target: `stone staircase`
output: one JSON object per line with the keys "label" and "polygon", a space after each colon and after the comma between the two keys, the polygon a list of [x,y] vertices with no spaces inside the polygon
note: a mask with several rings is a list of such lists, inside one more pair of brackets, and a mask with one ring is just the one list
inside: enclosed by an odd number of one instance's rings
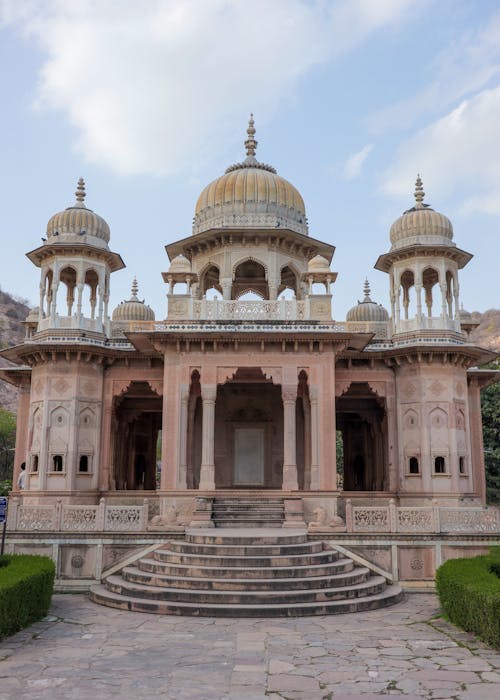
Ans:
{"label": "stone staircase", "polygon": [[215,527],[221,528],[236,527],[254,528],[281,527],[284,520],[284,503],[282,498],[247,498],[215,498],[212,507],[212,517]]}
{"label": "stone staircase", "polygon": [[383,576],[371,574],[370,570],[343,556],[323,542],[308,542],[304,531],[248,531],[234,529],[223,534],[208,530],[187,532],[185,540],[166,542],[150,554],[123,568],[119,574],[108,575],[102,584],[94,586],[90,593],[91,600],[97,603],[126,610],[163,614],[235,617],[265,617],[319,615],[361,611],[388,606],[402,599],[402,591],[397,585],[388,585]]}

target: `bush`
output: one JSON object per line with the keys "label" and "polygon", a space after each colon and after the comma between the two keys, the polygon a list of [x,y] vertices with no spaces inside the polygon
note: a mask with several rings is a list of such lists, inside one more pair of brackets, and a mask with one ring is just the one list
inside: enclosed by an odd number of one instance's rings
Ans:
{"label": "bush", "polygon": [[436,572],[436,585],[441,604],[449,619],[465,630],[476,634],[489,644],[500,648],[500,579],[492,569],[499,570],[500,566],[498,550],[488,555],[465,559],[451,559],[444,563]]}
{"label": "bush", "polygon": [[45,616],[49,608],[54,584],[55,568],[53,561],[49,558],[44,556],[20,555],[2,555],[0,559],[0,637],[11,635]]}

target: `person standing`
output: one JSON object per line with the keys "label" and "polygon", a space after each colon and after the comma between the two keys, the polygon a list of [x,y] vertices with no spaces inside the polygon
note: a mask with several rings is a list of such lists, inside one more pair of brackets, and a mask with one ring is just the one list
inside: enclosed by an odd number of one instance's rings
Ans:
{"label": "person standing", "polygon": [[19,490],[24,490],[26,486],[26,463],[22,462],[20,466],[20,470],[17,481],[17,486]]}

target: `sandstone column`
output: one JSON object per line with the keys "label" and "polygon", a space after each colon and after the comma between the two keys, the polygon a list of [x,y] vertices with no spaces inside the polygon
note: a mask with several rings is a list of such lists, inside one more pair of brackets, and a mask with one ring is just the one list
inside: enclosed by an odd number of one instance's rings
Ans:
{"label": "sandstone column", "polygon": [[202,454],[199,489],[204,489],[211,490],[215,489],[215,469],[214,448],[215,408],[216,392],[217,388],[216,384],[202,385],[202,405],[203,409],[202,422]]}
{"label": "sandstone column", "polygon": [[318,405],[318,390],[317,386],[309,386],[310,404],[311,441],[311,473],[310,486],[311,490],[316,490],[320,488],[319,442],[319,434]]}
{"label": "sandstone column", "polygon": [[187,488],[187,444],[188,422],[188,409],[189,389],[188,385],[181,385],[180,392],[180,414],[179,418],[180,432],[180,455],[179,464],[178,487],[182,489]]}
{"label": "sandstone column", "polygon": [[282,388],[282,394],[284,417],[284,457],[282,490],[298,490],[298,481],[296,457],[296,408],[297,388],[292,385],[284,385]]}

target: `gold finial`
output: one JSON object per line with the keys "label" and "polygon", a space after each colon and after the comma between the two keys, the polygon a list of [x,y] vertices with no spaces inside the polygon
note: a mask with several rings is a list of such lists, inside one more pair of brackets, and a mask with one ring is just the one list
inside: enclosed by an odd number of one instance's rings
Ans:
{"label": "gold finial", "polygon": [[253,113],[251,113],[250,116],[247,131],[248,137],[244,143],[246,150],[247,156],[251,156],[255,157],[256,150],[258,143],[254,138],[256,131],[254,125]]}
{"label": "gold finial", "polygon": [[367,278],[366,277],[364,284],[363,291],[364,289],[364,299],[363,301],[367,302],[371,301],[370,296],[370,291],[371,291],[369,282]]}
{"label": "gold finial", "polygon": [[134,276],[131,289],[131,300],[137,300],[138,289],[138,285],[136,277]]}
{"label": "gold finial", "polygon": [[85,206],[84,201],[86,196],[85,183],[81,176],[78,181],[77,188],[75,194],[77,202],[77,205],[81,206]]}
{"label": "gold finial", "polygon": [[416,180],[414,196],[416,201],[417,205],[422,205],[425,195],[423,188],[423,184],[419,173]]}

